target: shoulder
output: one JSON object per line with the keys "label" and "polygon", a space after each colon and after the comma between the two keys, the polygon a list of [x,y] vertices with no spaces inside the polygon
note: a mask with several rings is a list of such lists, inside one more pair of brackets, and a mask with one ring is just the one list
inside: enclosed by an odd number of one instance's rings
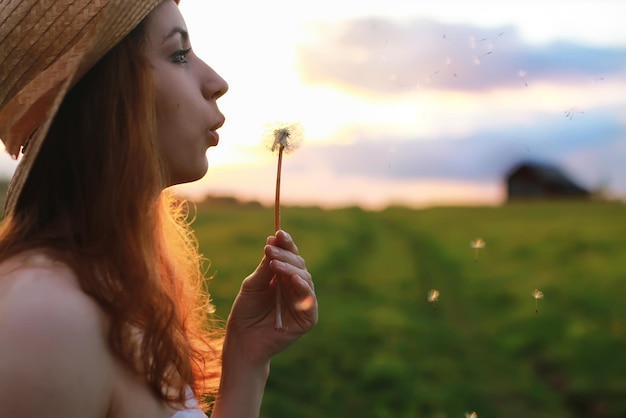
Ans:
{"label": "shoulder", "polygon": [[89,410],[106,406],[107,382],[111,361],[105,338],[105,321],[95,302],[82,292],[72,270],[40,253],[31,253],[15,257],[0,264],[0,371],[0,416],[22,416],[26,417],[44,415],[51,416],[90,416]]}

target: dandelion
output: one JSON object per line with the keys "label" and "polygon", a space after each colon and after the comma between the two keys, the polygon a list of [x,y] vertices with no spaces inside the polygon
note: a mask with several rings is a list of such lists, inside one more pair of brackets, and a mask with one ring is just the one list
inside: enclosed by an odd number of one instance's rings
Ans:
{"label": "dandelion", "polygon": [[[275,196],[274,220],[275,232],[281,228],[280,221],[280,191],[283,153],[289,153],[294,150],[299,146],[302,136],[302,130],[299,124],[276,123],[268,126],[266,132],[263,137],[265,142],[270,142],[269,147],[272,152],[278,152],[278,159]],[[276,290],[276,300],[275,321],[274,328],[278,331],[283,331],[281,307],[281,277],[275,276]]]}
{"label": "dandelion", "polygon": [[433,308],[436,309],[435,304],[436,301],[437,303],[439,296],[439,291],[435,289],[431,289],[428,294],[427,300],[428,302],[433,304]]}
{"label": "dandelion", "polygon": [[538,300],[543,298],[543,292],[537,289],[535,289],[532,293],[532,295],[535,300],[536,313],[538,313]]}
{"label": "dandelion", "polygon": [[470,242],[470,246],[475,250],[475,263],[476,261],[477,263],[479,250],[485,247],[486,243],[485,242],[482,238],[476,238]]}
{"label": "dandelion", "polygon": [[473,411],[473,412],[469,413],[471,412],[466,412],[465,415],[466,418],[476,418],[478,417],[477,413]]}

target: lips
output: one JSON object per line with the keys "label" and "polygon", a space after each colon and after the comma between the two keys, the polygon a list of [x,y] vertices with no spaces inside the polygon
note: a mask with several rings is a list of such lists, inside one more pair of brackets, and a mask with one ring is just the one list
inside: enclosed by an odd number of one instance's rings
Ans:
{"label": "lips", "polygon": [[226,119],[222,116],[219,121],[212,126],[209,131],[207,135],[208,140],[209,142],[209,146],[217,146],[219,142],[219,133],[216,131],[221,127],[222,127]]}
{"label": "lips", "polygon": [[217,146],[219,143],[219,136],[218,132],[214,131],[209,131],[207,134],[208,146]]}

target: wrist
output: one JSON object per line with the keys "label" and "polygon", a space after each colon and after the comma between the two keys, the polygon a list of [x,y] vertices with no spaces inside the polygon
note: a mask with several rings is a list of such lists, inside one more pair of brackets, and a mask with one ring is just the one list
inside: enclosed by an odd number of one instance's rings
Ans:
{"label": "wrist", "polygon": [[251,362],[249,356],[245,355],[245,351],[241,349],[241,345],[235,344],[227,338],[225,342],[222,357],[222,372],[219,389],[211,418],[229,418],[233,417],[242,418],[258,418],[266,383],[269,376],[270,366],[269,360],[265,362]]}
{"label": "wrist", "polygon": [[258,377],[267,379],[269,374],[271,357],[260,356],[256,351],[250,342],[238,337],[238,334],[234,332],[227,332],[224,341],[222,353],[222,365],[223,373],[227,372],[231,374],[243,373],[246,374],[251,373]]}

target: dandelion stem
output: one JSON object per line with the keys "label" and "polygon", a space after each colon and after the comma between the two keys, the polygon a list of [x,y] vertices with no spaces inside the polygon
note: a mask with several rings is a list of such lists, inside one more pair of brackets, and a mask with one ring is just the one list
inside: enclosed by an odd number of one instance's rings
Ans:
{"label": "dandelion stem", "polygon": [[281,228],[280,221],[280,190],[281,182],[282,160],[284,147],[281,145],[279,149],[278,158],[276,185],[275,200],[274,217],[275,231],[277,231]]}
{"label": "dandelion stem", "polygon": [[[279,146],[278,159],[275,199],[274,220],[275,232],[281,229],[280,220],[280,188],[281,182],[282,160],[284,147],[282,144]],[[281,289],[281,279],[280,275],[276,275],[275,278],[276,289],[275,302],[275,321],[274,328],[278,331],[283,331],[281,307],[282,292]]]}

